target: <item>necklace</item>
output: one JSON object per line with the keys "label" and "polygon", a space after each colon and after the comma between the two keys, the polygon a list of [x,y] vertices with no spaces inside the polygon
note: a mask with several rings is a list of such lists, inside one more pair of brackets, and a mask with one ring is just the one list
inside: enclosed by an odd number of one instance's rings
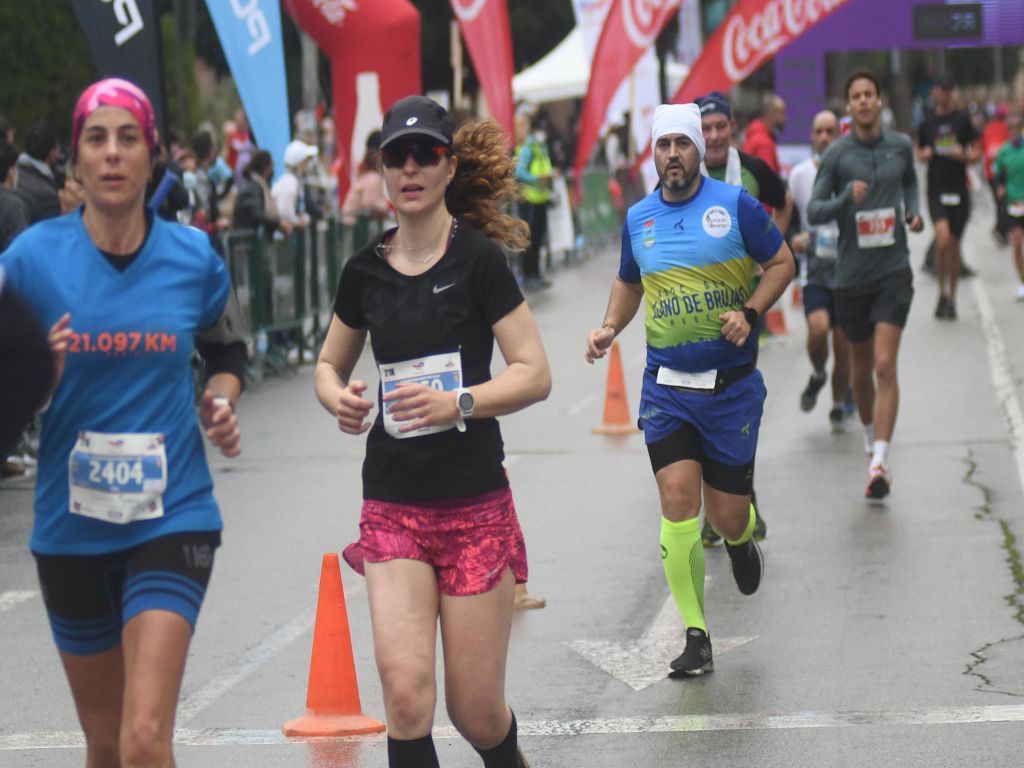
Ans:
{"label": "necklace", "polygon": [[[375,251],[378,256],[385,259],[392,253],[401,251],[407,260],[414,263],[427,264],[434,260],[438,255],[438,248],[448,232],[448,239],[453,236],[457,228],[457,220],[449,215],[437,238],[429,245],[416,248],[403,245],[386,244],[382,241],[376,246]],[[410,258],[409,253],[421,253],[428,250],[432,253],[425,259]],[[391,239],[398,235],[398,229]]]}

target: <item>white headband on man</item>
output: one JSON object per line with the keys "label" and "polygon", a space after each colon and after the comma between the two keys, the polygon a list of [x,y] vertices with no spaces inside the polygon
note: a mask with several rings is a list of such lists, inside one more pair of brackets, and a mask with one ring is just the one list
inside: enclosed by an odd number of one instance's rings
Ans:
{"label": "white headband on man", "polygon": [[656,144],[660,138],[666,135],[681,134],[689,138],[697,148],[700,160],[704,158],[706,147],[703,135],[700,109],[693,103],[685,104],[665,104],[657,106],[655,110],[652,131],[652,144]]}

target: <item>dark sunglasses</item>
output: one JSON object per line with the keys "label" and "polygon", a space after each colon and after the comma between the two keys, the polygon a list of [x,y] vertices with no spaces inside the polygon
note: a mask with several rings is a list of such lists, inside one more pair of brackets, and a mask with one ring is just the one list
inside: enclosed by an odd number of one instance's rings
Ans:
{"label": "dark sunglasses", "polygon": [[449,152],[448,148],[438,142],[420,138],[412,141],[396,141],[381,149],[381,157],[384,166],[388,168],[398,168],[404,166],[409,155],[412,154],[414,161],[421,166],[436,166]]}

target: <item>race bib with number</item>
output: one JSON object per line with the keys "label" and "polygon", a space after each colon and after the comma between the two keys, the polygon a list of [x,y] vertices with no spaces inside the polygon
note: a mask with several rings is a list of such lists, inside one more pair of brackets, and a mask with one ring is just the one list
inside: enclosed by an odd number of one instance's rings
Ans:
{"label": "race bib with number", "polygon": [[815,231],[815,249],[814,254],[817,258],[827,260],[836,260],[838,257],[838,249],[839,231],[838,226],[834,221],[819,227]]}
{"label": "race bib with number", "polygon": [[716,369],[700,372],[683,372],[661,366],[658,371],[656,382],[661,385],[705,391],[714,391],[718,372]]}
{"label": "race bib with number", "polygon": [[[378,364],[384,396],[397,389],[400,384],[423,384],[441,391],[453,391],[461,387],[463,379],[460,352],[456,351],[395,363]],[[398,422],[391,416],[391,403],[383,402],[383,424],[387,433],[393,437],[401,439],[443,432],[461,425],[461,421],[424,427],[408,432],[400,432],[401,427],[408,422]]]}
{"label": "race bib with number", "polygon": [[1008,215],[1015,218],[1024,218],[1024,201],[1017,201],[1008,204],[1007,211]]}
{"label": "race bib with number", "polygon": [[893,246],[895,241],[896,210],[892,207],[879,209],[856,212],[856,219],[858,236],[857,240],[859,248],[875,248]]}
{"label": "race bib with number", "polygon": [[936,138],[934,145],[934,151],[936,155],[945,157],[953,154],[959,142],[955,134],[948,134]]}
{"label": "race bib with number", "polygon": [[122,524],[162,517],[164,513],[162,497],[166,489],[167,467],[164,435],[156,433],[113,434],[82,431],[69,457],[70,513],[111,523]]}
{"label": "race bib with number", "polygon": [[944,193],[940,195],[939,201],[941,205],[948,207],[955,207],[961,205],[961,196],[956,193]]}

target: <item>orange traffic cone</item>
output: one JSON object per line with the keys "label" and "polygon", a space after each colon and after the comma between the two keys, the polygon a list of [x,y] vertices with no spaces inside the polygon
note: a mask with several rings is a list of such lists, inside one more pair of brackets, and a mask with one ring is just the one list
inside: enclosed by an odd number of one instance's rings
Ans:
{"label": "orange traffic cone", "polygon": [[342,736],[384,732],[385,724],[362,713],[354,662],[338,555],[334,553],[326,553],[323,559],[306,702],[307,714],[284,724],[283,729],[285,736]]}
{"label": "orange traffic cone", "polygon": [[795,308],[803,308],[802,289],[799,282],[794,282],[791,289],[791,305]]}
{"label": "orange traffic cone", "polygon": [[613,342],[610,352],[607,386],[603,420],[603,425],[592,429],[593,434],[608,435],[624,435],[635,434],[639,431],[630,417],[620,352],[618,342]]}
{"label": "orange traffic cone", "polygon": [[765,315],[765,325],[767,332],[771,335],[784,335],[788,334],[784,312],[779,306],[774,306],[769,309]]}

